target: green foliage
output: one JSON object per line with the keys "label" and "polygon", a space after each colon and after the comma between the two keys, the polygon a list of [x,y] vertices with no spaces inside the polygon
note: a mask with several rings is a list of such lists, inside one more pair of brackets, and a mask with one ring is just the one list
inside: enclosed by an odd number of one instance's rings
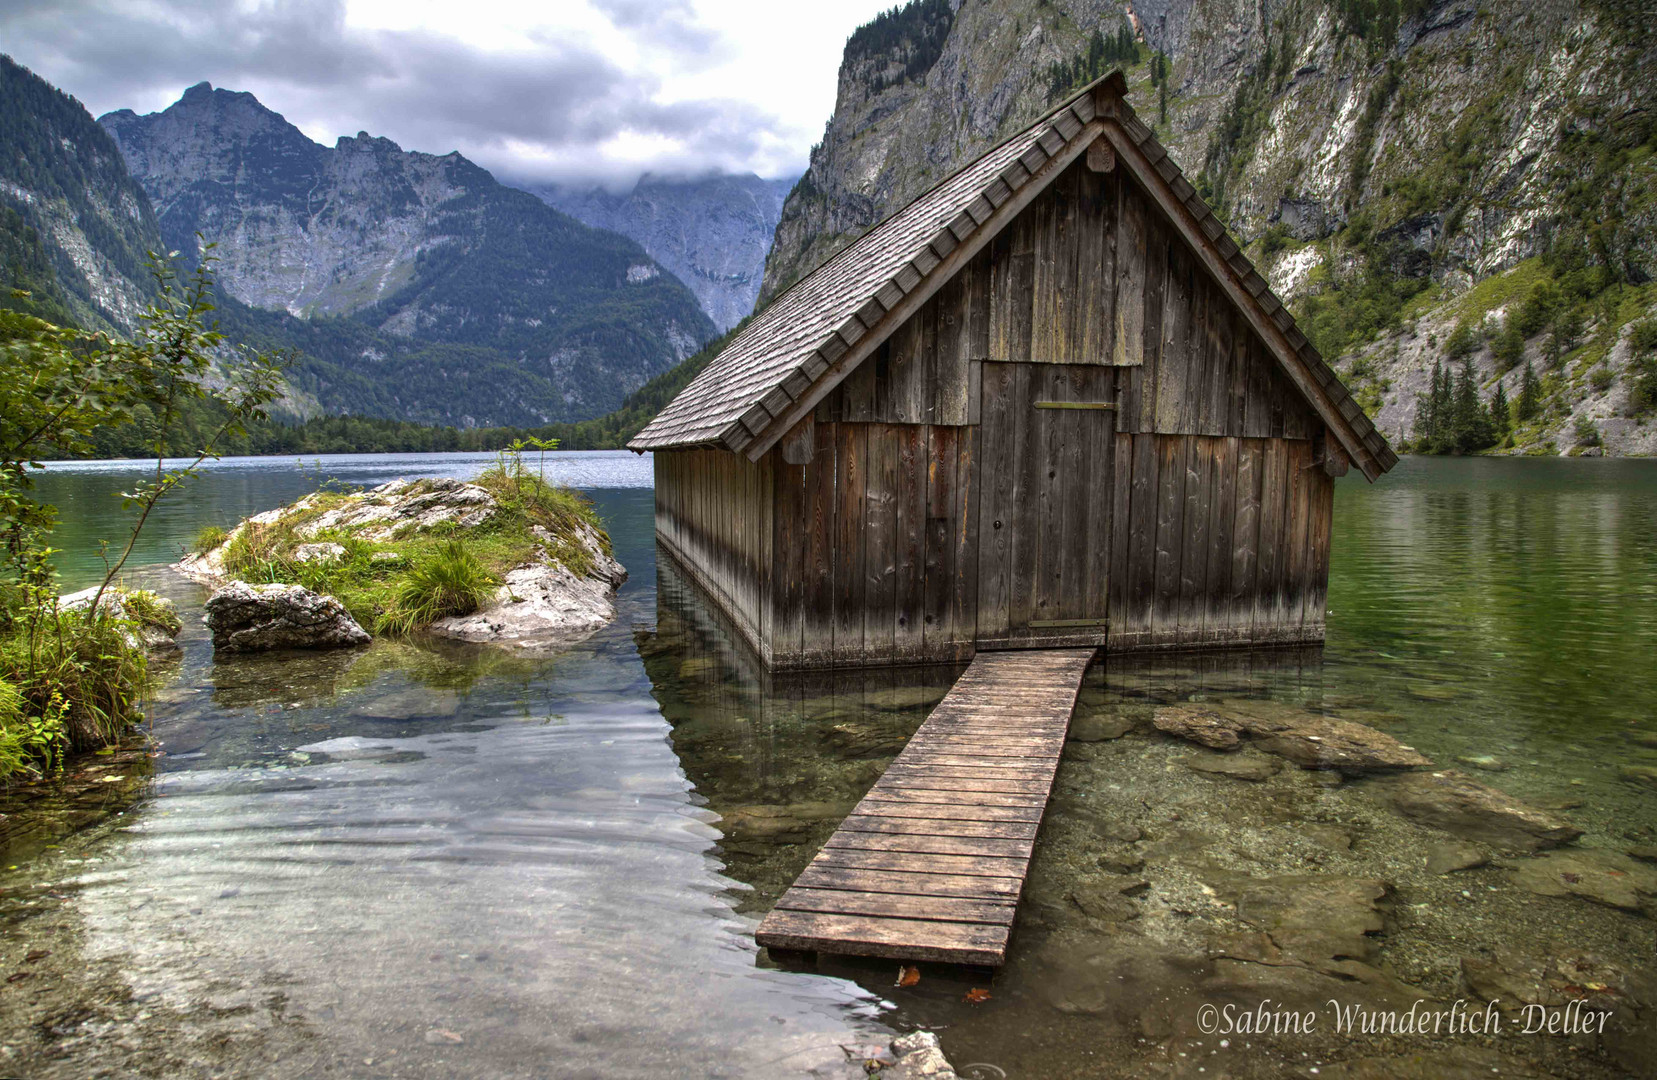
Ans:
{"label": "green foliage", "polygon": [[397,589],[395,605],[380,618],[378,628],[383,632],[404,633],[445,617],[471,614],[491,598],[499,584],[499,579],[460,540],[450,540],[436,548],[409,571]]}
{"label": "green foliage", "polygon": [[1518,327],[1510,320],[1491,338],[1491,351],[1500,372],[1504,373],[1514,367],[1523,359],[1525,339]]}
{"label": "green foliage", "polygon": [[174,636],[182,629],[182,622],[176,611],[155,592],[148,590],[122,590],[121,600],[129,618],[140,625],[154,627]]}
{"label": "green foliage", "polygon": [[[380,634],[408,634],[447,614],[467,614],[489,598],[509,571],[530,562],[540,548],[578,577],[592,573],[592,557],[580,537],[585,532],[608,554],[610,543],[592,506],[578,493],[551,483],[522,460],[521,450],[502,451],[499,461],[472,481],[495,497],[498,509],[488,522],[468,531],[463,540],[444,526],[383,539],[369,539],[348,528],[313,533],[307,526],[325,513],[347,503],[345,493],[314,494],[306,507],[266,523],[243,523],[221,553],[227,572],[251,582],[295,584],[337,597],[358,622]],[[300,544],[333,541],[346,549],[342,559],[300,562],[294,557]],[[549,543],[537,528],[553,537]]]}
{"label": "green foliage", "polygon": [[1631,405],[1636,415],[1645,415],[1657,410],[1657,319],[1648,318],[1635,324],[1630,333],[1631,356],[1629,363]]}
{"label": "green foliage", "polygon": [[1056,61],[1048,65],[1046,73],[1048,84],[1047,99],[1050,103],[1069,96],[1072,92],[1092,82],[1116,68],[1136,66],[1141,60],[1141,48],[1128,21],[1124,17],[1119,22],[1115,31],[1108,36],[1096,27],[1085,49],[1077,52],[1069,61]]}
{"label": "green foliage", "polygon": [[1468,454],[1491,447],[1506,433],[1506,422],[1502,415],[1507,412],[1504,392],[1488,411],[1478,393],[1476,372],[1470,354],[1463,357],[1460,372],[1454,375],[1435,362],[1429,392],[1418,401],[1415,422],[1415,447],[1418,452],[1432,454]]}
{"label": "green foliage", "polygon": [[1423,280],[1395,277],[1372,264],[1369,269],[1351,279],[1333,282],[1322,291],[1308,295],[1301,300],[1297,317],[1303,331],[1324,356],[1337,357],[1353,345],[1370,340],[1383,331],[1397,328],[1409,304],[1428,284]]}
{"label": "green foliage", "polygon": [[1475,325],[1462,320],[1455,328],[1445,342],[1444,348],[1445,354],[1451,361],[1460,361],[1476,352],[1483,344],[1483,333],[1482,324]]}
{"label": "green foliage", "polygon": [[222,545],[229,535],[229,531],[219,525],[209,525],[202,528],[197,534],[191,549],[196,553],[204,553]]}
{"label": "green foliage", "polygon": [[1610,389],[1614,380],[1614,373],[1602,363],[1591,370],[1588,377],[1591,388],[1597,393],[1603,393]]}
{"label": "green foliage", "polygon": [[[129,342],[67,329],[18,311],[0,311],[0,551],[0,677],[21,696],[23,718],[0,735],[0,766],[14,774],[22,761],[55,768],[64,746],[82,750],[110,741],[139,717],[138,699],[147,675],[143,653],[130,639],[130,623],[114,618],[103,601],[157,503],[191,478],[214,449],[216,438],[263,418],[265,406],[276,396],[280,368],[266,357],[233,354],[207,324],[212,286],[207,261],[182,283],[169,263],[153,260],[156,301],[141,316],[139,333]],[[155,419],[147,449],[156,462],[152,472],[121,497],[134,516],[128,536],[84,611],[61,610],[49,541],[57,512],[31,498],[32,473],[47,450],[89,452],[97,430],[130,423],[140,409]],[[169,466],[165,459],[170,431],[187,403],[219,408],[224,421],[198,444],[185,467]],[[178,618],[151,593],[134,592],[125,597],[131,619],[176,630]]]}
{"label": "green foliage", "polygon": [[1575,420],[1573,428],[1574,446],[1583,448],[1600,446],[1602,441],[1598,428],[1590,418],[1585,415],[1579,415]]}
{"label": "green foliage", "polygon": [[1527,361],[1522,374],[1520,392],[1514,406],[1516,418],[1522,423],[1535,419],[1541,412],[1541,390],[1532,365]]}
{"label": "green foliage", "polygon": [[950,0],[911,0],[907,4],[889,9],[852,32],[845,45],[843,63],[850,65],[860,60],[899,61],[903,70],[895,77],[877,76],[872,90],[877,92],[886,86],[924,76],[940,56],[953,22],[954,12]]}
{"label": "green foliage", "polygon": [[[64,251],[46,248],[42,238],[50,234],[49,221],[54,216],[72,220],[107,267],[143,289],[148,251],[158,246],[159,230],[147,196],[129,174],[116,144],[73,97],[56,89],[7,57],[0,55],[0,97],[7,105],[0,113],[0,177],[30,194],[0,221],[0,251],[9,259],[22,254],[30,283],[11,285],[32,292],[22,309],[56,323],[113,329],[116,320],[98,302],[99,289]],[[49,265],[50,278],[44,273],[39,256],[25,250],[37,246]]]}

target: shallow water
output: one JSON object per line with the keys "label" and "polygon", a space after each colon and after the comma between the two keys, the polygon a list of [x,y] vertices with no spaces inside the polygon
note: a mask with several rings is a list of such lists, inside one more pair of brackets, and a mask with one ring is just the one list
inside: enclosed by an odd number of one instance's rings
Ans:
{"label": "shallow water", "polygon": [[[1182,763],[1201,751],[1148,728],[1156,704],[1236,698],[1308,706],[1372,724],[1504,791],[1567,810],[1591,853],[1657,842],[1657,794],[1619,770],[1656,763],[1657,469],[1647,462],[1407,460],[1377,486],[1339,485],[1327,648],[1302,652],[1105,663],[1091,671],[1075,725],[1126,734],[1070,744],[1039,844],[1008,967],[996,975],[928,968],[914,988],[894,988],[895,964],[825,963],[811,970],[780,969],[752,945],[753,926],[949,686],[948,670],[767,678],[653,547],[648,458],[549,454],[548,473],[590,489],[630,573],[615,625],[562,657],[528,662],[481,650],[381,643],[359,653],[215,663],[193,618],[202,590],[163,577],[188,616],[183,654],[150,711],[161,756],[92,759],[62,798],[9,799],[0,901],[8,978],[0,1008],[0,1052],[29,1075],[785,1076],[862,1074],[841,1047],[930,1026],[963,1073],[980,1077],[1405,1075],[1399,1055],[1428,1054],[1428,1074],[1634,1076],[1655,1071],[1652,919],[1571,896],[1541,897],[1519,886],[1519,862],[1430,876],[1424,853],[1451,838],[1398,817],[1384,785],[1285,768],[1259,784],[1199,774]],[[1197,1023],[1202,1004],[1475,998],[1464,963],[1554,959],[1588,965],[1619,1011],[1610,1037],[1232,1037],[1224,1048]],[[365,484],[401,475],[465,475],[487,455],[226,462],[162,518],[134,561],[167,561],[199,528],[292,499],[330,475]],[[49,469],[40,488],[64,508],[65,584],[85,584],[99,566],[92,540],[117,525],[116,469]],[[1265,941],[1245,915],[1262,903],[1309,909],[1338,942]],[[1352,929],[1351,881],[1384,881],[1377,933]],[[1099,888],[1146,885],[1100,903]]]}

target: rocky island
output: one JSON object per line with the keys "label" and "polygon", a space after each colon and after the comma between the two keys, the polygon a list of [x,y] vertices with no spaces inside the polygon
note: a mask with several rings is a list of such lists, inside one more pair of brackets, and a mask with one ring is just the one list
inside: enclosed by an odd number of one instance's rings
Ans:
{"label": "rocky island", "polygon": [[520,464],[501,464],[468,481],[449,479],[396,480],[365,491],[312,493],[291,504],[249,517],[231,530],[208,529],[175,570],[215,588],[205,607],[216,650],[238,652],[275,649],[348,647],[367,643],[372,636],[420,633],[529,651],[553,651],[584,639],[614,618],[614,595],[627,572],[612,556],[609,538],[589,504],[577,493],[549,484]]}

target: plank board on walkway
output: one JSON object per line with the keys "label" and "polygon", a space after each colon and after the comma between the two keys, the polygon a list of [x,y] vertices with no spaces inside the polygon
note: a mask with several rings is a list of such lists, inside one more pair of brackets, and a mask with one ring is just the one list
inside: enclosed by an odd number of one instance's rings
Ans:
{"label": "plank board on walkway", "polygon": [[761,923],[757,943],[769,948],[993,966],[1003,963],[1016,908],[1081,681],[1094,649],[981,652],[901,753]]}

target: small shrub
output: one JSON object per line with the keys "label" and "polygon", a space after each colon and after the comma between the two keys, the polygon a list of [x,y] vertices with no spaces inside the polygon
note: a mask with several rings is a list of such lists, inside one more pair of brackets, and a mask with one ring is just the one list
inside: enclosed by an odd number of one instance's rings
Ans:
{"label": "small shrub", "polygon": [[218,525],[208,525],[199,531],[195,539],[192,549],[195,553],[204,554],[222,545],[229,536],[229,531]]}
{"label": "small shrub", "polygon": [[1469,323],[1459,323],[1445,341],[1444,350],[1447,357],[1452,360],[1458,361],[1475,352],[1483,342],[1483,327],[1476,328]]}
{"label": "small shrub", "polygon": [[1492,355],[1500,372],[1504,373],[1515,367],[1524,357],[1524,339],[1517,328],[1510,321],[1491,341]]}
{"label": "small shrub", "polygon": [[1649,318],[1635,324],[1630,333],[1630,341],[1633,352],[1637,354],[1648,354],[1657,352],[1657,319]]}
{"label": "small shrub", "polygon": [[1576,418],[1574,426],[1574,444],[1579,447],[1592,447],[1601,445],[1601,437],[1598,428],[1590,418],[1584,415]]}
{"label": "small shrub", "polygon": [[144,590],[123,591],[122,601],[130,618],[142,624],[159,628],[170,634],[177,634],[182,628],[182,621],[174,609],[153,591]]}
{"label": "small shrub", "polygon": [[1606,366],[1602,364],[1593,369],[1588,376],[1590,385],[1596,393],[1603,393],[1611,387],[1614,377],[1612,371]]}
{"label": "small shrub", "polygon": [[491,598],[499,585],[499,580],[460,540],[453,540],[435,549],[426,559],[415,565],[399,585],[394,606],[383,615],[380,621],[380,632],[405,633],[445,617],[470,614]]}

